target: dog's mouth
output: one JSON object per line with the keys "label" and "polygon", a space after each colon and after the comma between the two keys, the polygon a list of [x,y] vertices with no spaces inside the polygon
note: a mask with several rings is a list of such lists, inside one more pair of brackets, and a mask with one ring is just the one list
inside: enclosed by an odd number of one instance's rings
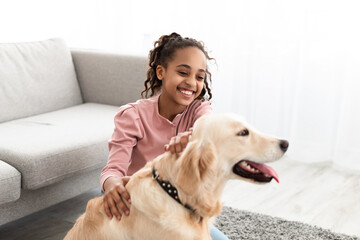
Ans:
{"label": "dog's mouth", "polygon": [[265,182],[265,183],[269,182],[274,178],[279,184],[279,179],[277,174],[275,170],[269,166],[265,165],[266,164],[257,163],[246,160],[243,160],[239,162],[233,167],[233,172],[238,175],[242,177],[252,179],[258,182]]}

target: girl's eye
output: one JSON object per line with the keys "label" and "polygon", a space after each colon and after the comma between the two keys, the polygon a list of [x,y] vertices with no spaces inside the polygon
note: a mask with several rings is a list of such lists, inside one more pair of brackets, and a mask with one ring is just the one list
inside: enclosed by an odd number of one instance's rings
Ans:
{"label": "girl's eye", "polygon": [[188,74],[185,72],[179,71],[179,74],[185,76]]}
{"label": "girl's eye", "polygon": [[201,76],[198,76],[199,81],[200,80],[204,80],[205,77]]}
{"label": "girl's eye", "polygon": [[236,135],[238,136],[248,136],[249,135],[249,131],[246,129],[243,130]]}

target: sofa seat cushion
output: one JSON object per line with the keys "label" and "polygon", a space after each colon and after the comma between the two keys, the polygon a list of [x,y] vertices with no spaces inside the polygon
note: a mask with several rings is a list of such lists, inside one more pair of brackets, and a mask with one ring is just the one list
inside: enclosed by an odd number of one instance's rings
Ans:
{"label": "sofa seat cushion", "polygon": [[0,160],[0,204],[16,201],[20,197],[21,183],[21,176],[20,172],[10,165]]}
{"label": "sofa seat cushion", "polygon": [[23,43],[0,43],[0,107],[1,111],[0,118],[0,122],[4,122],[25,117],[57,110],[83,103],[70,50],[62,39],[52,39],[44,41]]}
{"label": "sofa seat cushion", "polygon": [[0,124],[0,159],[10,164],[20,171],[22,176],[22,188],[31,190],[40,188],[57,182],[69,177],[101,167],[106,164],[108,153],[107,141],[111,136],[114,126],[113,119],[118,108],[114,106],[91,103],[88,103],[52,112],[21,119],[11,121]]}

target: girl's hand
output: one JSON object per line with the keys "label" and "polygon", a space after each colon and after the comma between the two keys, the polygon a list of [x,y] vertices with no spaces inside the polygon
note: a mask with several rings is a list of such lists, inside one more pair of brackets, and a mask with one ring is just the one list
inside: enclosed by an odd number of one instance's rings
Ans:
{"label": "girl's hand", "polygon": [[125,185],[129,182],[130,178],[126,176],[121,178],[117,177],[111,177],[106,180],[104,184],[104,189],[105,191],[103,199],[105,212],[110,219],[112,219],[113,215],[120,221],[122,216],[120,210],[128,216],[130,212],[127,206],[123,201],[125,200],[131,204],[130,196],[125,187]]}
{"label": "girl's hand", "polygon": [[176,136],[171,138],[170,143],[165,145],[165,151],[169,151],[173,154],[176,153],[180,153],[184,150],[187,145],[189,141],[189,137],[191,136],[192,132],[192,128],[189,129],[191,130],[180,133]]}

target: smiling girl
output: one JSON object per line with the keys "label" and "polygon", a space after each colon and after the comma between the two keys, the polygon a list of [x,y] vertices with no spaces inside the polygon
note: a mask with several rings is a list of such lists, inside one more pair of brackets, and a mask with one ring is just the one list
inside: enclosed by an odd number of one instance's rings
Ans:
{"label": "smiling girl", "polygon": [[[102,188],[104,192],[104,203],[105,211],[110,219],[114,215],[117,219],[121,219],[120,209],[128,216],[130,211],[120,197],[131,203],[131,198],[125,187],[131,176],[148,162],[164,152],[164,150],[179,154],[187,144],[191,129],[198,118],[205,114],[211,113],[212,109],[209,101],[212,96],[210,87],[211,79],[211,74],[208,70],[207,61],[212,60],[205,49],[203,43],[191,38],[184,38],[175,32],[169,35],[161,36],[159,40],[155,42],[154,47],[149,54],[149,67],[145,84],[145,89],[142,93],[144,99],[122,106],[114,118],[115,128],[109,144],[109,156],[107,165],[103,169],[100,179]],[[218,230],[212,227],[211,233],[212,239],[228,239]]]}

